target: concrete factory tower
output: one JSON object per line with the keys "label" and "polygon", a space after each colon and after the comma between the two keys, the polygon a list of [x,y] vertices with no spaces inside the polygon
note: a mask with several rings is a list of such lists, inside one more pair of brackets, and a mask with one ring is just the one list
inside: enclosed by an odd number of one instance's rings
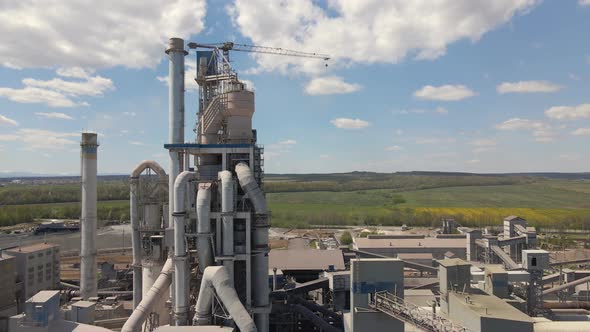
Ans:
{"label": "concrete factory tower", "polygon": [[81,241],[80,290],[81,296],[84,300],[97,295],[97,264],[96,257],[97,253],[95,240],[97,227],[97,154],[98,142],[96,133],[82,133],[81,146],[81,168],[82,188],[81,225]]}

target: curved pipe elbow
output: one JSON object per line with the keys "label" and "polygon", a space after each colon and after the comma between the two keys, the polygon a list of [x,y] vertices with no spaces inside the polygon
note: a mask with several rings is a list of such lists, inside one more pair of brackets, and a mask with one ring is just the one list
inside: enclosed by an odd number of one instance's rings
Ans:
{"label": "curved pipe elbow", "polygon": [[148,168],[154,171],[160,178],[160,180],[166,181],[167,177],[166,173],[162,167],[155,161],[151,160],[145,160],[141,162],[133,169],[133,170],[131,174],[131,178],[135,178],[139,177],[142,172]]}
{"label": "curved pipe elbow", "polygon": [[235,168],[239,183],[246,195],[248,195],[254,206],[255,212],[258,214],[264,214],[268,213],[267,205],[266,200],[263,193],[261,189],[258,185],[252,172],[248,165],[244,163],[238,163]]}

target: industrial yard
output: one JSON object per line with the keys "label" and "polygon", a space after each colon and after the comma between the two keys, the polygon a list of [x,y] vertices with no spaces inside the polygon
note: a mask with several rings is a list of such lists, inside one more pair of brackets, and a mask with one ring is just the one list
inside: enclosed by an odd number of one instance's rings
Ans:
{"label": "industrial yard", "polygon": [[[222,4],[201,0],[114,4],[54,3],[51,9],[23,0],[22,8],[7,3],[0,12],[2,33],[0,52],[0,76],[20,80],[22,87],[0,85],[0,332],[379,332],[590,332],[590,178],[586,139],[590,134],[590,104],[584,104],[590,70],[589,48],[572,47],[579,31],[588,31],[590,1],[580,0],[561,7],[536,1],[456,2],[255,1],[227,0]],[[56,78],[47,80],[22,76],[40,70],[55,72]],[[4,102],[28,104],[35,118],[18,109],[9,110]],[[27,43],[45,52],[35,60]],[[523,27],[521,22],[536,14],[537,23]],[[119,92],[120,99],[103,98]]]}

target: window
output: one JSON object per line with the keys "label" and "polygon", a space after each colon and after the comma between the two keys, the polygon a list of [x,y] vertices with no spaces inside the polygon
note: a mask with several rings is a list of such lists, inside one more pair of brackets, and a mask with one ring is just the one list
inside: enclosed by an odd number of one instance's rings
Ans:
{"label": "window", "polygon": [[37,257],[42,257],[45,255],[41,252],[37,254]]}
{"label": "window", "polygon": [[536,257],[532,257],[531,262],[531,266],[537,266],[537,259]]}

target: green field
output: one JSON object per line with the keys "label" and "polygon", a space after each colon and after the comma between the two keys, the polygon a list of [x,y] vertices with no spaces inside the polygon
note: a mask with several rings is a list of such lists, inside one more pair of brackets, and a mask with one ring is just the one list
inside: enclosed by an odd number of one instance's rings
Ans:
{"label": "green field", "polygon": [[[272,213],[273,226],[290,227],[305,227],[309,225],[393,225],[438,226],[441,217],[453,217],[465,226],[497,225],[504,216],[515,214],[528,219],[533,225],[549,227],[590,228],[590,180],[560,180],[529,176],[492,176],[456,174],[384,174],[355,172],[343,174],[280,175],[267,177],[264,186]],[[0,226],[12,225],[40,218],[78,218],[80,213],[79,203],[80,191],[79,183],[43,185],[11,185],[0,188]],[[105,220],[128,220],[128,181],[99,181],[99,218]]]}

